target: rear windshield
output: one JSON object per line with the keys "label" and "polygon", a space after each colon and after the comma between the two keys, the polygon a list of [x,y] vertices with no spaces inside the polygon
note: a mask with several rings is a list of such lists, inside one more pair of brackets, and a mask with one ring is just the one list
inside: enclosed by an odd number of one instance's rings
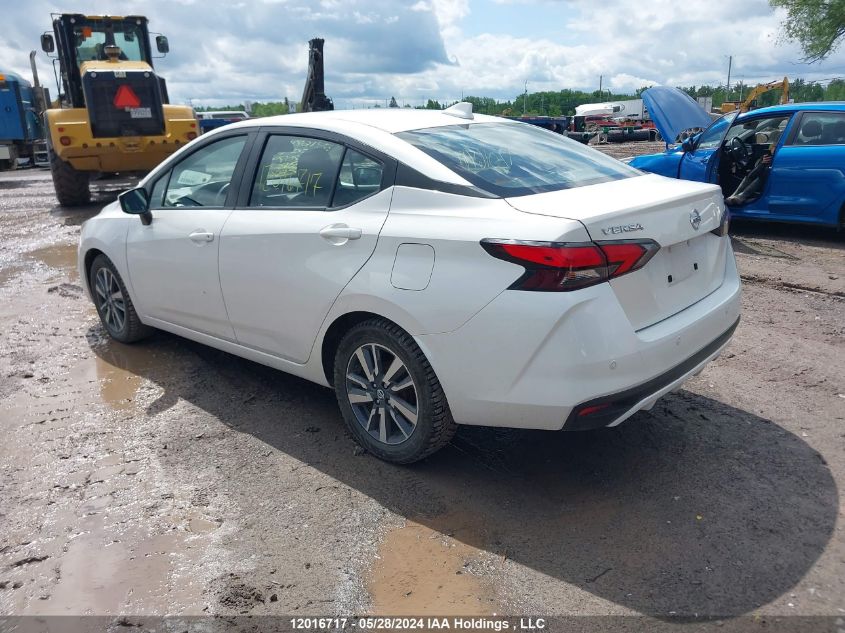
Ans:
{"label": "rear windshield", "polygon": [[639,171],[569,138],[528,124],[502,122],[449,126],[401,132],[396,135],[425,152],[481,189],[502,197],[511,197],[572,188],[607,182],[640,175]]}

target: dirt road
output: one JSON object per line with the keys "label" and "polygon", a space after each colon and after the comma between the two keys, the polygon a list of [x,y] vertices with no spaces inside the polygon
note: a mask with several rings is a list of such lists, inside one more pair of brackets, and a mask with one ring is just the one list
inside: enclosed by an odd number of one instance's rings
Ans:
{"label": "dirt road", "polygon": [[164,333],[133,347],[109,342],[80,286],[74,259],[80,224],[114,196],[108,193],[89,209],[69,210],[56,206],[48,173],[18,172],[0,176],[0,614],[492,614],[642,614],[664,619],[674,615],[845,616],[845,544],[839,488],[845,479],[845,239],[832,231],[747,225],[731,227],[744,283],[742,322],[727,352],[686,388],[614,430],[577,434],[465,429],[448,449],[413,467],[390,466],[362,453],[345,434],[331,391]]}

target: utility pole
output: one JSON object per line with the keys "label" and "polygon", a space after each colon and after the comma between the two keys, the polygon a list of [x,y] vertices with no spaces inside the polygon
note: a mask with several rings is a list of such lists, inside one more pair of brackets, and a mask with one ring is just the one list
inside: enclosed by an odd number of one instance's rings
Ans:
{"label": "utility pole", "polygon": [[727,78],[726,95],[726,100],[730,100],[730,81],[732,62],[732,56],[729,56],[729,61]]}
{"label": "utility pole", "polygon": [[600,75],[599,90],[599,98],[602,98],[603,93],[602,90],[603,79],[603,75]]}
{"label": "utility pole", "polygon": [[527,81],[526,79],[525,84],[524,100],[523,105],[523,116],[526,116],[527,98]]}

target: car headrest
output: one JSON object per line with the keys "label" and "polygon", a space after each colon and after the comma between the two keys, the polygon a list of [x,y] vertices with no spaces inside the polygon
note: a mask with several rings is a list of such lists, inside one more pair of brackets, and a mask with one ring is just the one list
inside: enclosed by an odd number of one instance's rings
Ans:
{"label": "car headrest", "polygon": [[311,148],[299,156],[297,168],[297,174],[306,195],[316,197],[323,194],[328,196],[327,188],[331,185],[330,181],[336,168],[335,163],[325,149],[319,148]]}
{"label": "car headrest", "polygon": [[802,124],[801,131],[801,135],[806,138],[811,137],[816,137],[821,135],[822,131],[822,125],[818,120],[814,119],[810,119]]}
{"label": "car headrest", "polygon": [[830,136],[833,142],[842,143],[845,138],[845,121],[834,121],[834,122],[827,124],[824,129],[825,134]]}

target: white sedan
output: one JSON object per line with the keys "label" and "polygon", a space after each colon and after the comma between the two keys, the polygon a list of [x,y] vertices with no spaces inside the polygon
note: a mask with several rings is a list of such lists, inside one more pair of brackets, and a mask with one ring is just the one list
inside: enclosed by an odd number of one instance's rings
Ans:
{"label": "white sedan", "polygon": [[442,111],[380,109],[300,114],[235,123],[189,143],[82,227],[78,267],[106,330],[117,341],[131,344],[159,328],[333,388],[351,435],[382,460],[416,462],[448,443],[459,424],[576,431],[616,425],[699,373],[727,344],[739,321],[740,283],[727,231],[728,218],[718,186],[650,176],[567,138],[530,125],[472,113],[468,103]]}

